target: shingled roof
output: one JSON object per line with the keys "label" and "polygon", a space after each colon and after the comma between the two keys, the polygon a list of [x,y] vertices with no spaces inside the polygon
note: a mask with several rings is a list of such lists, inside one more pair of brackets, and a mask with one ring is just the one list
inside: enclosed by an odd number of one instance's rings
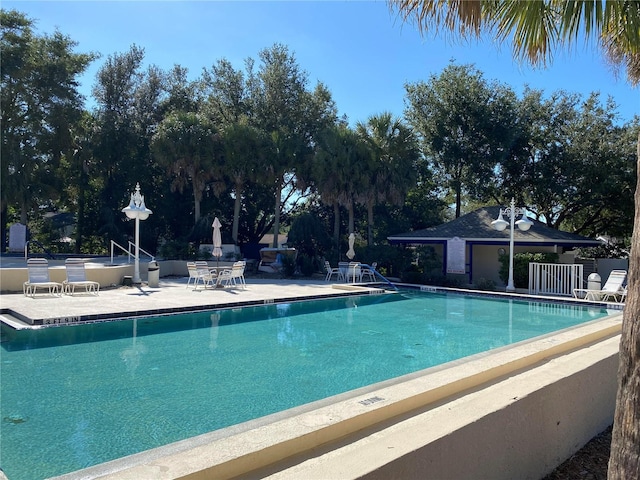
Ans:
{"label": "shingled roof", "polygon": [[[492,227],[491,222],[497,220],[501,206],[491,206],[478,209],[449,222],[422,230],[390,236],[387,238],[391,244],[413,244],[440,243],[452,238],[457,237],[473,242],[488,244],[504,244],[510,241],[510,228],[508,227],[503,231],[497,231]],[[550,228],[542,222],[531,219],[533,223],[532,227],[526,232],[514,227],[514,241],[519,244],[536,245],[556,245],[568,248],[601,245],[600,241],[592,239],[579,235]]]}

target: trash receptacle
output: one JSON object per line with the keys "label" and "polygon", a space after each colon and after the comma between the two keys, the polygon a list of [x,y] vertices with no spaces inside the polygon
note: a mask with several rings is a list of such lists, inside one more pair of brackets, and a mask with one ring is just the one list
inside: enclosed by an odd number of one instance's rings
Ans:
{"label": "trash receptacle", "polygon": [[593,273],[588,276],[587,287],[590,290],[601,290],[601,278],[599,274],[597,273]]}
{"label": "trash receptacle", "polygon": [[148,263],[148,286],[154,288],[159,287],[159,266],[156,261],[152,261]]}

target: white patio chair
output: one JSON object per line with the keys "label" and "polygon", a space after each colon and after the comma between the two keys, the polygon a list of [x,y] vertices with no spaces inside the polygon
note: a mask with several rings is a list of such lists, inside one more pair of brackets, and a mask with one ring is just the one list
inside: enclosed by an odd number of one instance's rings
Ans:
{"label": "white patio chair", "polygon": [[195,288],[196,287],[199,280],[198,270],[195,264],[195,262],[187,262],[187,268],[189,276],[186,288],[189,288],[190,284],[194,283],[193,284]]}
{"label": "white patio chair", "polygon": [[68,258],[65,262],[66,278],[63,282],[63,290],[65,294],[74,295],[76,287],[85,287],[85,293],[98,294],[100,286],[99,282],[91,281],[86,278],[86,273],[84,260],[77,258]]}
{"label": "white patio chair", "polygon": [[198,290],[198,286],[201,282],[205,288],[216,280],[216,275],[210,272],[207,262],[187,262],[187,267],[189,274],[187,285],[187,289],[192,283],[194,290]]}
{"label": "white patio chair", "polygon": [[[232,278],[235,285],[238,281],[244,289],[246,286],[244,274],[246,267],[246,261],[238,261],[233,264],[232,269]],[[235,271],[234,269],[235,266]]]}
{"label": "white patio chair", "polygon": [[375,272],[377,267],[377,262],[373,262],[370,266],[363,266],[362,270],[361,271],[361,281],[365,281],[365,276],[368,280],[369,281],[373,282],[377,279],[376,278]]}
{"label": "white patio chair", "polygon": [[198,274],[200,280],[203,284],[206,289],[208,285],[209,286],[215,286],[217,278],[217,270],[210,267],[207,261],[196,261],[195,264]]}
{"label": "white patio chair", "polygon": [[325,261],[325,268],[327,273],[326,274],[325,281],[330,281],[332,276],[335,275],[337,281],[344,281],[344,276],[341,269],[338,267],[332,268],[329,262],[330,261]]}
{"label": "white patio chair", "polygon": [[43,258],[33,258],[27,260],[28,277],[28,281],[24,282],[23,287],[23,291],[24,295],[34,297],[38,288],[47,288],[50,295],[59,295],[63,288],[62,284],[58,282],[54,282],[49,279],[48,261]]}
{"label": "white patio chair", "polygon": [[217,283],[218,285],[224,282],[224,286],[236,285],[240,284],[243,289],[247,286],[244,277],[244,271],[246,267],[246,262],[242,261],[234,263],[230,269],[226,269],[222,271],[218,274]]}

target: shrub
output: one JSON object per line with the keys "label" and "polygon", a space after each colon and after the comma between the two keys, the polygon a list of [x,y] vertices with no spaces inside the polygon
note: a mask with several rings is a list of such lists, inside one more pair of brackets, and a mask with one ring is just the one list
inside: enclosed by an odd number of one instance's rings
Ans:
{"label": "shrub", "polygon": [[300,255],[298,258],[300,269],[301,274],[308,277],[312,276],[316,269],[316,263],[313,258],[307,255]]}
{"label": "shrub", "polygon": [[[190,243],[185,241],[169,240],[159,247],[159,256],[164,259],[169,260],[189,260],[196,259],[198,254],[194,246]],[[210,259],[210,254],[207,255]]]}
{"label": "shrub", "polygon": [[[535,253],[528,252],[524,253],[519,253],[514,255],[513,273],[514,279],[514,286],[517,288],[527,288],[529,283],[529,263],[533,262],[540,263],[558,263],[559,257],[557,253],[547,252],[541,252]],[[505,284],[508,283],[509,269],[509,254],[504,254],[499,257],[501,265],[499,273],[500,277]]]}
{"label": "shrub", "polygon": [[295,273],[296,267],[296,261],[290,256],[286,255],[282,255],[282,266],[281,273],[283,277],[289,278],[293,277]]}
{"label": "shrub", "polygon": [[475,289],[485,291],[495,291],[496,289],[496,285],[494,281],[492,280],[487,279],[483,278],[480,278],[476,283],[475,285]]}
{"label": "shrub", "polygon": [[298,255],[303,255],[312,258],[315,256],[322,257],[331,247],[331,240],[321,220],[313,214],[309,213],[304,213],[294,220],[288,233],[287,244],[292,247],[296,248]]}

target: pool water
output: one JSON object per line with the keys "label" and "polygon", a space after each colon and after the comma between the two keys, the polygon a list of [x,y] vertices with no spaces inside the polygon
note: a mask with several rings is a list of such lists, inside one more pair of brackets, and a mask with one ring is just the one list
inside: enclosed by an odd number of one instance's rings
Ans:
{"label": "pool water", "polygon": [[460,295],[409,291],[398,294],[372,295],[176,315],[20,331],[2,325],[0,417],[1,421],[0,466],[10,479],[30,480],[59,475],[277,412],[354,389],[606,316],[605,309],[549,303],[504,300]]}

